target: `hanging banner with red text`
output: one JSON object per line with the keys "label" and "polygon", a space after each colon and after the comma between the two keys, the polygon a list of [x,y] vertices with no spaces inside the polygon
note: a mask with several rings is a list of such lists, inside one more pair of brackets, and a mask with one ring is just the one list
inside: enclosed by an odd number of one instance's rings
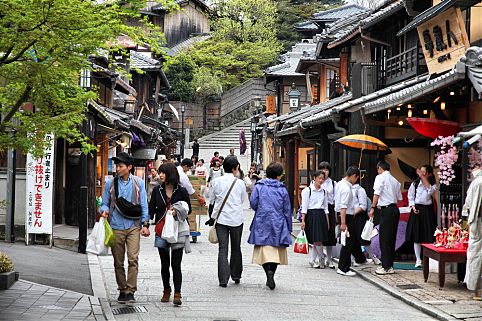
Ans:
{"label": "hanging banner with red text", "polygon": [[26,234],[52,234],[53,208],[54,169],[54,135],[48,133],[45,137],[47,146],[42,157],[35,159],[33,155],[29,153],[27,156],[26,173]]}

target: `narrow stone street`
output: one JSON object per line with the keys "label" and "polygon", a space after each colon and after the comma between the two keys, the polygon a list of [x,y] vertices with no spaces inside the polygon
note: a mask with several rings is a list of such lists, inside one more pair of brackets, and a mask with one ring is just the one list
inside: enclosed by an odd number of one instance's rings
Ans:
{"label": "narrow stone street", "polygon": [[[232,282],[225,288],[219,288],[217,277],[217,246],[210,244],[207,240],[208,229],[202,223],[201,230],[202,234],[197,243],[192,245],[193,252],[183,257],[183,306],[176,308],[170,303],[161,303],[162,284],[160,274],[160,263],[153,237],[142,239],[141,247],[138,289],[135,306],[145,307],[147,312],[114,316],[116,320],[248,320],[385,320],[427,320],[434,319],[396,299],[359,277],[348,278],[337,275],[335,270],[327,269],[322,270],[309,268],[307,256],[294,254],[290,248],[289,265],[279,267],[276,277],[277,287],[273,292],[265,286],[265,276],[261,267],[251,264],[252,247],[246,242],[253,213],[248,209],[243,241],[243,249],[244,271],[240,286]],[[98,257],[109,295],[110,304],[113,309],[123,306],[115,302],[117,295],[112,256]]]}

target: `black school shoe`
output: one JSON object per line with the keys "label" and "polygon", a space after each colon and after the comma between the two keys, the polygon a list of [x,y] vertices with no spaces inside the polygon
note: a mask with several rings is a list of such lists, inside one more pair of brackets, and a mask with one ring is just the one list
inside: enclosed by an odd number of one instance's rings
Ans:
{"label": "black school shoe", "polygon": [[126,294],[122,292],[120,292],[118,299],[117,297],[117,302],[120,303],[126,303],[127,301]]}
{"label": "black school shoe", "polygon": [[220,282],[219,286],[225,288],[227,287],[227,284],[221,283]]}
{"label": "black school shoe", "polygon": [[126,303],[132,303],[136,302],[134,295],[135,294],[129,293],[127,293],[126,296]]}
{"label": "black school shoe", "polygon": [[232,280],[236,283],[234,284],[240,284],[240,279],[238,278]]}

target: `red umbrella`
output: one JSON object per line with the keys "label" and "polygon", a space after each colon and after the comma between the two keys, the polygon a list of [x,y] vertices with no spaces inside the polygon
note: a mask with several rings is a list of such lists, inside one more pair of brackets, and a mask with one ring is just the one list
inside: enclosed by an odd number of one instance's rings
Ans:
{"label": "red umbrella", "polygon": [[449,136],[454,135],[461,131],[460,125],[456,122],[435,119],[429,118],[414,118],[407,118],[407,120],[414,130],[423,135],[430,138],[435,139],[440,136],[445,137]]}

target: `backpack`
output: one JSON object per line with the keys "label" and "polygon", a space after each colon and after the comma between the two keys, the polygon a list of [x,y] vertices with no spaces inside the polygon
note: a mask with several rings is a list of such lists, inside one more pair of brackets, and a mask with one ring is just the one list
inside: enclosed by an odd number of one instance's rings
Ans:
{"label": "backpack", "polygon": [[[367,207],[365,211],[369,211],[371,209],[372,203],[369,197],[367,195]],[[358,192],[362,187],[363,186],[358,186],[356,189],[356,196],[358,200]]]}

